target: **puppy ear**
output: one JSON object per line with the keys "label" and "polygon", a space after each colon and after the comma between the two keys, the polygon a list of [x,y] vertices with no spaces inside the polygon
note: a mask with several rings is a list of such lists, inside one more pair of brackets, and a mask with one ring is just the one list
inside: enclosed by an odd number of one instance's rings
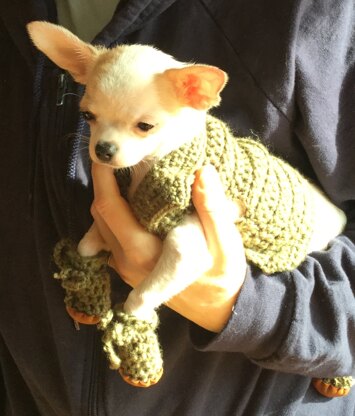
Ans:
{"label": "puppy ear", "polygon": [[41,51],[58,66],[70,72],[74,79],[81,84],[86,84],[88,74],[94,62],[96,57],[99,53],[98,49],[82,41],[65,28],[47,22],[37,21],[27,24],[27,29],[32,40],[36,47]]}
{"label": "puppy ear", "polygon": [[220,93],[224,87],[228,79],[228,77],[226,73],[217,67],[204,65],[192,65],[186,67],[166,70],[165,73],[168,78],[173,84],[178,99],[182,105],[192,107],[198,110],[207,110],[212,107],[218,105],[220,101]]}

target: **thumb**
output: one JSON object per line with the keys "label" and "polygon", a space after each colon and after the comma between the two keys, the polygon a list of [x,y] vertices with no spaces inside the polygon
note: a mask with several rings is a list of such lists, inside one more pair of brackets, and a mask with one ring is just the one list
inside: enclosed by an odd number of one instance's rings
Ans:
{"label": "thumb", "polygon": [[237,203],[232,202],[226,197],[225,192],[218,173],[212,165],[208,165],[200,169],[196,174],[196,178],[192,190],[192,196],[193,202],[198,214],[205,233],[208,246],[211,252],[217,255],[224,257],[231,251],[231,247],[242,246],[242,241],[239,233],[234,223],[239,219],[243,212],[243,207]]}
{"label": "thumb", "polygon": [[99,214],[108,227],[122,246],[123,247],[130,246],[133,240],[143,232],[143,228],[136,219],[127,202],[121,195],[111,167],[106,166],[93,163],[92,168],[92,173],[95,197],[92,209],[93,214]]}

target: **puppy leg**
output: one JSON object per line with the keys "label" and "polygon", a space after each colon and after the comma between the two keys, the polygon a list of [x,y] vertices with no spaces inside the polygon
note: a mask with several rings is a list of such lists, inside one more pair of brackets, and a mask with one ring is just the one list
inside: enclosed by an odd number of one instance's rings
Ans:
{"label": "puppy leg", "polygon": [[171,231],[167,236],[163,245],[163,250],[157,264],[151,273],[139,286],[132,290],[124,306],[125,312],[144,320],[150,320],[156,308],[183,290],[193,282],[201,275],[211,267],[212,260],[210,256],[202,227],[196,213],[186,217],[182,224]]}
{"label": "puppy leg", "polygon": [[78,251],[81,256],[85,257],[89,257],[93,256],[97,254],[101,251],[109,251],[108,247],[102,238],[99,232],[98,228],[94,222],[90,228],[81,240],[78,245]]}

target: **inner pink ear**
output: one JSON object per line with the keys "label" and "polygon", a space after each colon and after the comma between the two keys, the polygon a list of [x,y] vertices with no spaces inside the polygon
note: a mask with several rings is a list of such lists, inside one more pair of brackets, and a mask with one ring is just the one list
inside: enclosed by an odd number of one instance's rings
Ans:
{"label": "inner pink ear", "polygon": [[218,104],[220,100],[219,95],[215,93],[210,83],[206,81],[206,80],[195,74],[187,74],[183,81],[181,90],[183,99],[186,105],[190,106],[198,110],[206,110],[213,106]]}
{"label": "inner pink ear", "polygon": [[185,101],[187,103],[191,106],[195,108],[196,108],[196,106],[200,107],[199,103],[200,103],[201,99],[203,98],[200,93],[201,87],[201,81],[199,77],[194,74],[188,74],[185,78],[182,83],[182,94]]}
{"label": "inner pink ear", "polygon": [[168,78],[174,85],[177,96],[182,104],[200,110],[207,110],[212,107],[218,105],[220,101],[220,93],[227,81],[227,74],[218,68],[216,67],[204,65],[191,65],[191,66],[180,68],[173,68],[166,71],[166,74]]}

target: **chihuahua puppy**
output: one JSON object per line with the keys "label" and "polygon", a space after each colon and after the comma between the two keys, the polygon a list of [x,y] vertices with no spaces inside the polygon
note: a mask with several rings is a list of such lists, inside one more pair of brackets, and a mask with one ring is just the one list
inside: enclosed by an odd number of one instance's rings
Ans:
{"label": "chihuahua puppy", "polygon": [[[108,165],[114,170],[134,166],[139,168],[133,169],[128,199],[133,195],[143,177],[155,162],[199,135],[205,128],[207,111],[220,103],[220,94],[227,81],[227,74],[217,67],[205,65],[193,65],[179,62],[153,47],[140,45],[121,45],[109,50],[101,47],[96,47],[83,42],[63,27],[44,22],[33,22],[28,25],[28,30],[35,45],[55,63],[70,73],[76,81],[87,86],[79,108],[90,125],[91,133],[89,148],[90,156],[93,162]],[[145,320],[151,319],[154,310],[184,289],[211,267],[211,259],[198,216],[194,213],[186,216],[182,223],[168,233],[164,241],[162,253],[154,269],[140,285],[132,290],[124,306],[125,312]],[[332,204],[317,188],[310,184],[314,194],[316,221],[309,252],[324,249],[332,238],[341,233],[346,221],[344,213]],[[106,248],[94,223],[77,248],[82,256],[91,256]]]}

